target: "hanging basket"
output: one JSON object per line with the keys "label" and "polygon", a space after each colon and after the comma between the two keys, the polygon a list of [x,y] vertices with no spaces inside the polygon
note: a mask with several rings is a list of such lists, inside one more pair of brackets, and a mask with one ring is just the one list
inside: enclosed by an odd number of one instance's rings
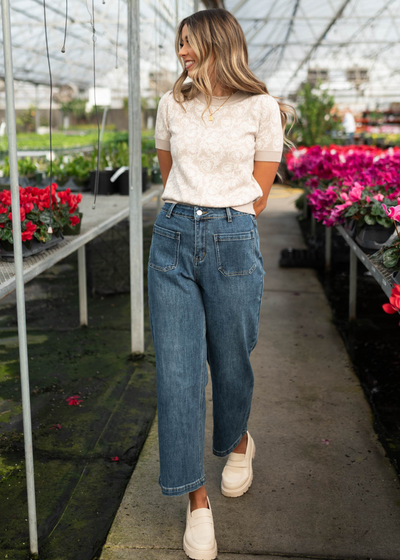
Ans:
{"label": "hanging basket", "polygon": [[[64,236],[62,232],[59,230],[58,235],[59,236],[53,235],[51,240],[43,243],[33,238],[31,240],[22,242],[22,254],[23,258],[27,258],[33,255],[38,254],[48,249],[53,247],[59,243],[64,240]],[[14,261],[14,248],[13,244],[9,242],[4,240],[0,240],[0,256],[1,260],[8,261]]]}

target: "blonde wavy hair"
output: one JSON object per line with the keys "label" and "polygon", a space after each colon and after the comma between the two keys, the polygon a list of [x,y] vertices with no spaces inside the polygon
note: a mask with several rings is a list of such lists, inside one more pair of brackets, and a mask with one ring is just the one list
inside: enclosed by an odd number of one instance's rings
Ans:
{"label": "blonde wavy hair", "polygon": [[[192,14],[181,21],[176,34],[175,49],[183,70],[173,87],[173,97],[183,107],[182,102],[193,99],[200,91],[204,94],[207,102],[207,106],[204,112],[210,107],[212,100],[212,86],[208,73],[208,68],[214,51],[213,72],[218,78],[219,84],[225,89],[233,89],[257,95],[262,94],[269,94],[266,85],[253,74],[248,65],[248,50],[244,33],[237,19],[229,12],[223,9],[207,9]],[[183,61],[178,55],[182,38],[182,29],[186,25],[188,31],[187,35],[188,41],[196,56],[197,62],[192,74],[190,83],[184,83],[188,74]],[[284,103],[274,96],[280,107],[284,143],[289,147],[293,147],[293,143],[284,135],[289,114],[296,120],[296,111],[291,105]]]}

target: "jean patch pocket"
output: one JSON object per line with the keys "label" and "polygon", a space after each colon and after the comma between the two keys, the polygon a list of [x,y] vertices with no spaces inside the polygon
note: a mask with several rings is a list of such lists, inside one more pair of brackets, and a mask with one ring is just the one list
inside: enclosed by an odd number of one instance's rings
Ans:
{"label": "jean patch pocket", "polygon": [[180,240],[180,232],[173,231],[154,224],[149,257],[149,266],[154,269],[159,271],[166,272],[175,269],[178,264]]}
{"label": "jean patch pocket", "polygon": [[246,232],[230,233],[222,233],[214,234],[214,238],[218,270],[226,276],[249,275],[255,270],[257,263],[255,253],[255,241],[254,230]]}

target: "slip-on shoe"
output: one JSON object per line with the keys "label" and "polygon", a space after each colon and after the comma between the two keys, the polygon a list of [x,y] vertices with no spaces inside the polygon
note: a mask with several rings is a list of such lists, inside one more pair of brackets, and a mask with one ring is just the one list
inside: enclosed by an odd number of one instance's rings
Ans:
{"label": "slip-on shoe", "polygon": [[183,539],[183,550],[192,560],[214,560],[217,556],[217,543],[215,537],[213,517],[210,502],[207,495],[208,508],[199,508],[191,512],[190,503],[190,499],[187,508],[186,527]]}
{"label": "slip-on shoe", "polygon": [[253,478],[253,472],[252,461],[255,455],[255,446],[254,441],[247,430],[247,435],[248,437],[246,451],[244,454],[231,452],[228,457],[228,459],[222,473],[221,487],[221,491],[224,496],[231,497],[238,497],[244,494],[251,486]]}

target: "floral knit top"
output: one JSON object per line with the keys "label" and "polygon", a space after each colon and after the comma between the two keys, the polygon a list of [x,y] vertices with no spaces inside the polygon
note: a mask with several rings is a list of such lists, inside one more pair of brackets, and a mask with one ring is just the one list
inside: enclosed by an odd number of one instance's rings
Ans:
{"label": "floral knit top", "polygon": [[171,89],[161,97],[158,108],[155,132],[156,149],[171,151],[173,164],[162,197],[163,201],[210,207],[231,207],[240,211],[255,214],[253,204],[264,193],[253,175],[254,161],[281,162],[283,146],[283,136],[279,106],[276,100],[269,94],[255,95],[237,90],[228,100],[213,98],[210,109],[213,116],[209,121],[209,110],[203,114],[206,107],[206,98],[201,92],[192,100],[183,102],[184,109],[175,101]]}

